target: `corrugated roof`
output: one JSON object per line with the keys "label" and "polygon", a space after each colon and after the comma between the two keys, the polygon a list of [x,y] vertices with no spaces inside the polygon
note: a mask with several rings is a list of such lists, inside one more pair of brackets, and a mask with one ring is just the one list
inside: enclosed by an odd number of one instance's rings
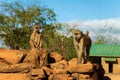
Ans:
{"label": "corrugated roof", "polygon": [[116,45],[104,44],[93,44],[90,51],[90,56],[103,57],[120,57],[120,45]]}
{"label": "corrugated roof", "polygon": [[104,58],[105,61],[112,61],[116,62],[117,59],[115,58]]}

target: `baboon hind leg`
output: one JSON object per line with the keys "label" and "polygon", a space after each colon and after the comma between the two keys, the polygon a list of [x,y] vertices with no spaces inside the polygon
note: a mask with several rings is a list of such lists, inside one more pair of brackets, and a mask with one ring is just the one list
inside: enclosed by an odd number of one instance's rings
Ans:
{"label": "baboon hind leg", "polygon": [[86,58],[85,57],[85,53],[83,53],[82,56],[82,62],[84,65]]}
{"label": "baboon hind leg", "polygon": [[86,64],[89,60],[90,48],[91,47],[86,47],[86,57],[85,62]]}

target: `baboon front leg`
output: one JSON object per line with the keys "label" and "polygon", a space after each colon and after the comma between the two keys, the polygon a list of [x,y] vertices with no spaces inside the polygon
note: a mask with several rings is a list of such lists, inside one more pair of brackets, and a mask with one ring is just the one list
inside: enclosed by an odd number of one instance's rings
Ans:
{"label": "baboon front leg", "polygon": [[84,61],[83,55],[84,57],[84,53],[83,50],[80,50],[78,54],[78,58],[77,63],[79,63],[77,64],[82,63],[82,57]]}
{"label": "baboon front leg", "polygon": [[85,56],[84,52],[83,51],[82,60],[83,65],[84,64],[86,59]]}
{"label": "baboon front leg", "polygon": [[79,46],[78,59],[78,63],[82,63],[82,57],[83,59],[83,64],[85,59],[84,52],[84,47],[85,49],[84,44],[84,38],[80,40]]}

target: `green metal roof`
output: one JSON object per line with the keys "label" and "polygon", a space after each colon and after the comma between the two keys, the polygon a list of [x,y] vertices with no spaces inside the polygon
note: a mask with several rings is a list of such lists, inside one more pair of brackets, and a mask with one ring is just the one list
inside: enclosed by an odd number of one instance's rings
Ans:
{"label": "green metal roof", "polygon": [[112,61],[116,62],[117,59],[115,58],[104,58],[105,61]]}
{"label": "green metal roof", "polygon": [[93,44],[90,51],[90,56],[103,57],[120,57],[120,45],[116,45],[106,44]]}

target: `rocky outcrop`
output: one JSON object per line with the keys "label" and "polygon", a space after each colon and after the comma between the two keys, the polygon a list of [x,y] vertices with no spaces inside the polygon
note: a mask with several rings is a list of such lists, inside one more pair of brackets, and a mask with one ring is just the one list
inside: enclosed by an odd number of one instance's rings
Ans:
{"label": "rocky outcrop", "polygon": [[[86,64],[77,64],[77,58],[74,58],[69,61],[66,61],[63,57],[63,56],[56,52],[53,52],[49,54],[48,55],[46,58],[47,52],[46,50],[38,50],[30,52],[30,55],[29,52],[25,59],[23,58],[25,54],[20,51],[15,51],[7,50],[9,51],[3,49],[1,52],[0,58],[4,59],[2,60],[0,60],[0,80],[103,80],[104,76],[104,71],[101,65],[93,64],[89,62]],[[42,66],[33,67],[33,63],[34,64],[40,65]],[[40,61],[33,61],[35,60],[39,60]],[[20,55],[19,57],[17,56],[18,54]],[[38,57],[36,56],[40,56],[40,59]],[[9,57],[7,56],[8,54],[9,56]],[[48,61],[46,59],[47,57]],[[25,60],[20,60],[23,59]],[[45,63],[48,62],[47,64]],[[33,52],[35,53],[32,53]]]}
{"label": "rocky outcrop", "polygon": [[13,50],[3,49],[1,50],[0,48],[0,62],[2,63],[13,64],[20,63],[22,59],[25,55],[23,51],[17,50]]}
{"label": "rocky outcrop", "polygon": [[30,80],[29,76],[28,78],[26,74],[22,73],[0,73],[0,80]]}
{"label": "rocky outcrop", "polygon": [[12,73],[25,72],[29,72],[32,68],[32,67],[31,63],[22,63],[18,64],[14,64],[10,65],[6,64],[0,64],[0,73]]}

